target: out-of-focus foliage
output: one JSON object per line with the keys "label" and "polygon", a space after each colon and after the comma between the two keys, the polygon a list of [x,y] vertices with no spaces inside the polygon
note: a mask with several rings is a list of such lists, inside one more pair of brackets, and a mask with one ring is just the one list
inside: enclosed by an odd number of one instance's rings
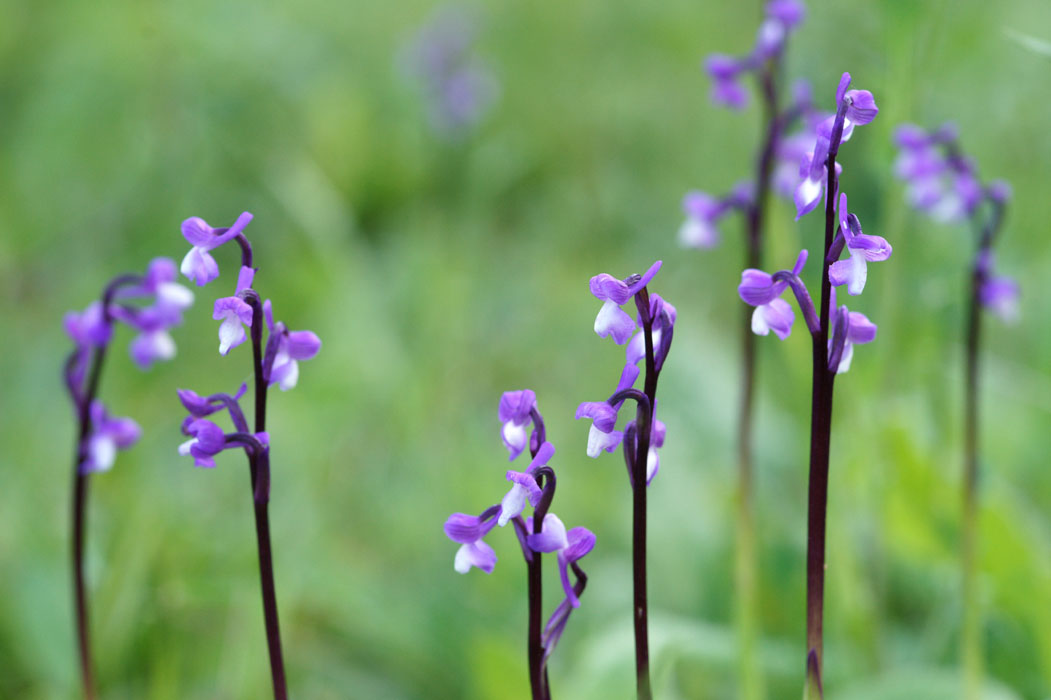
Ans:
{"label": "out-of-focus foliage", "polygon": [[[593,336],[588,277],[603,270],[623,276],[665,259],[653,288],[679,308],[676,337],[660,396],[669,438],[650,495],[652,635],[659,697],[724,698],[734,696],[732,448],[741,251],[731,228],[721,249],[704,253],[676,249],[680,196],[689,187],[721,190],[749,173],[759,129],[757,109],[739,116],[711,106],[699,63],[704,54],[750,47],[760,3],[506,3],[481,6],[478,53],[501,83],[500,98],[474,132],[452,144],[431,133],[419,92],[397,65],[402,46],[436,9],[424,2],[4,2],[0,27],[0,307],[4,332],[0,430],[0,696],[31,700],[75,695],[67,536],[73,419],[59,380],[63,311],[84,306],[113,274],[185,252],[178,222],[194,214],[221,226],[248,208],[258,264],[257,286],[291,327],[315,329],[325,343],[292,392],[272,396],[274,552],[287,663],[297,698],[525,698],[525,576],[511,531],[492,533],[500,561],[494,574],[456,575],[441,523],[452,510],[479,512],[507,489],[495,405],[502,390],[535,388],[558,454],[557,514],[599,536],[586,563],[591,582],[551,664],[551,686],[564,697],[627,698],[631,691],[629,495],[619,456],[592,461],[583,454],[588,426],[571,419],[577,402],[605,397],[617,379],[622,350]],[[837,384],[829,522],[825,673],[830,696],[847,699],[957,697],[963,299],[973,235],[911,214],[891,173],[893,126],[954,120],[984,175],[1004,177],[1015,187],[997,268],[1023,284],[1022,322],[1009,328],[988,317],[983,373],[981,573],[990,698],[1046,698],[1051,692],[1051,476],[1047,463],[1051,409],[1051,309],[1041,289],[1051,268],[1047,60],[1010,38],[1013,31],[1047,41],[1051,7],[1042,1],[816,2],[789,50],[789,72],[812,79],[818,100],[829,107],[841,71],[875,94],[882,112],[840,152],[852,209],[895,249],[857,304],[881,329]],[[235,250],[222,250],[220,280],[203,290],[177,335],[178,359],[141,374],[119,346],[101,390],[115,413],[135,416],[146,430],[142,442],[91,483],[89,567],[100,683],[107,699],[263,698],[269,689],[246,466],[232,453],[206,472],[175,455],[181,413],[173,390],[231,391],[250,374],[247,345],[220,359],[210,301],[234,288]],[[788,342],[762,338],[757,468],[763,662],[770,698],[795,697],[802,686],[806,467],[809,407],[809,343],[799,324]],[[788,266],[801,246],[817,247],[821,226],[815,214],[795,225],[790,204],[777,202],[771,215],[770,266]],[[549,609],[558,582],[549,566]]]}

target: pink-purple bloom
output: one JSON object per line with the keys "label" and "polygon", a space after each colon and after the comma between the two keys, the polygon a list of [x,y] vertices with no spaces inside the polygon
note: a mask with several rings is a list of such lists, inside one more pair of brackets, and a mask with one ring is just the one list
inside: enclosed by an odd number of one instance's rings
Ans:
{"label": "pink-purple bloom", "polygon": [[500,399],[498,410],[498,418],[502,425],[501,430],[501,437],[509,452],[509,460],[513,461],[529,445],[529,437],[526,429],[532,420],[532,413],[536,406],[536,395],[531,389],[504,392]]}
{"label": "pink-purple bloom", "polygon": [[81,473],[107,471],[112,467],[118,450],[130,448],[140,438],[142,430],[132,418],[118,417],[110,417],[102,401],[97,399],[92,402],[90,409],[91,431],[86,440],[83,458],[80,465]]}
{"label": "pink-purple bloom", "polygon": [[589,283],[591,294],[604,303],[595,320],[594,329],[600,338],[612,335],[617,345],[626,343],[636,329],[636,321],[619,307],[626,302],[647,285],[661,267],[662,262],[658,260],[642,275],[634,275],[623,280],[614,277],[606,273],[602,273],[591,278]]}
{"label": "pink-purple bloom", "polygon": [[498,519],[498,523],[502,528],[513,518],[521,515],[527,500],[531,506],[536,507],[540,499],[542,492],[536,481],[536,475],[539,469],[546,466],[554,454],[555,448],[549,442],[544,442],[539,448],[536,455],[523,473],[512,470],[506,471],[506,479],[514,484],[501,501],[501,512]]}
{"label": "pink-purple bloom", "polygon": [[834,261],[829,268],[829,278],[833,286],[846,285],[849,294],[853,296],[859,295],[863,291],[867,278],[867,262],[883,261],[889,258],[892,252],[890,244],[882,237],[863,234],[857,215],[848,212],[846,192],[839,195],[838,210],[841,234],[845,239],[845,244],[850,256],[847,260]]}
{"label": "pink-purple bloom", "polygon": [[193,246],[181,262],[180,271],[188,278],[201,287],[217,278],[219,274],[218,264],[211,255],[210,251],[232,239],[236,238],[253,218],[249,212],[243,212],[230,228],[213,228],[204,220],[199,217],[192,217],[183,221],[181,228],[183,237]]}
{"label": "pink-purple bloom", "polygon": [[458,573],[465,574],[474,566],[488,574],[494,570],[497,559],[495,552],[483,539],[496,525],[499,512],[499,505],[488,509],[479,516],[473,516],[461,513],[454,513],[446,521],[444,527],[445,534],[452,540],[460,544],[454,559],[454,568]]}
{"label": "pink-purple bloom", "polygon": [[[795,319],[795,314],[790,304],[780,297],[789,286],[789,282],[785,279],[776,280],[769,274],[757,269],[747,269],[742,272],[742,278],[738,288],[738,294],[744,302],[754,307],[751,325],[752,331],[758,335],[768,335],[771,330],[783,341],[789,336]],[[798,278],[807,259],[807,251],[802,249],[790,273]]]}

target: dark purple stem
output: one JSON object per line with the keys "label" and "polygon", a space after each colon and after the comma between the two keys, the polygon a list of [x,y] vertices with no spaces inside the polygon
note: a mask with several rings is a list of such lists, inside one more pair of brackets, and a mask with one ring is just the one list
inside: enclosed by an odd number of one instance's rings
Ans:
{"label": "dark purple stem", "polygon": [[[268,450],[260,452],[254,451],[249,453],[250,474],[253,497],[263,608],[275,700],[287,700],[287,690],[280,634],[269,527],[268,509],[270,468]],[[254,290],[245,290],[244,299],[253,309],[251,333],[254,373],[255,433],[265,432],[267,387],[263,372],[262,339],[263,314],[261,301]],[[251,262],[251,249],[242,244],[243,260],[247,258],[247,267]]]}
{"label": "dark purple stem", "polygon": [[646,359],[646,371],[644,393],[648,400],[648,405],[638,401],[636,416],[637,432],[637,447],[633,466],[633,613],[635,638],[637,695],[640,700],[651,700],[652,692],[649,670],[647,576],[647,490],[646,475],[655,397],[658,375],[655,366],[654,350],[648,290],[644,287],[634,297],[644,332]]}
{"label": "dark purple stem", "polygon": [[979,426],[978,403],[978,377],[981,331],[981,289],[988,275],[988,260],[993,243],[1002,223],[1005,207],[1002,201],[990,198],[992,212],[979,237],[978,247],[970,275],[970,283],[966,332],[965,387],[963,521],[962,550],[962,593],[964,604],[963,645],[963,665],[968,675],[965,679],[965,693],[967,698],[977,697],[981,663],[980,617],[975,584],[975,575],[978,499],[978,438]]}
{"label": "dark purple stem", "polygon": [[[84,698],[95,699],[93,665],[90,641],[89,617],[83,568],[84,550],[84,535],[86,528],[86,507],[89,474],[81,472],[86,455],[86,441],[91,432],[91,405],[97,396],[101,373],[109,342],[94,349],[86,389],[80,393],[68,378],[72,363],[67,362],[67,381],[77,410],[78,422],[78,434],[73,467],[72,530],[72,554],[75,612],[79,660]],[[115,295],[120,287],[142,283],[142,277],[137,275],[123,275],[115,278],[106,286],[101,299],[104,324],[109,325],[113,322],[109,310]]]}
{"label": "dark purple stem", "polygon": [[808,498],[807,575],[807,654],[806,669],[808,697],[814,700],[822,697],[823,627],[823,606],[828,482],[833,394],[835,372],[829,368],[828,347],[831,289],[828,253],[834,242],[836,223],[835,207],[838,190],[835,161],[842,136],[846,105],[840,105],[831,135],[827,165],[825,220],[825,238],[821,258],[821,305],[819,311],[819,328],[812,336],[812,370],[813,374],[810,463]]}

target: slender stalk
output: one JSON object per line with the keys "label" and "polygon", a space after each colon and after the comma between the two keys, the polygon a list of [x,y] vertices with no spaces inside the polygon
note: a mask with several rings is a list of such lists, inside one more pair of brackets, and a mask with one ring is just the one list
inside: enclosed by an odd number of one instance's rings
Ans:
{"label": "slender stalk", "polygon": [[826,544],[826,526],[829,464],[833,395],[835,372],[829,368],[828,352],[831,288],[829,273],[830,262],[828,253],[833,244],[836,222],[835,208],[838,191],[835,163],[843,128],[844,110],[841,106],[833,128],[827,164],[825,215],[825,238],[822,255],[821,296],[818,331],[812,334],[813,341],[812,350],[813,370],[810,464],[808,495],[807,578],[807,629],[806,698],[813,700],[822,699],[823,627],[823,602]]}
{"label": "slender stalk", "polygon": [[[276,700],[287,700],[287,690],[280,634],[268,517],[269,483],[257,491],[257,481],[261,478],[269,479],[269,464],[261,461],[269,459],[268,455],[252,455],[249,460],[254,509],[263,608],[274,696]],[[267,385],[263,371],[262,338],[262,327],[264,323],[261,302],[256,294],[247,295],[246,302],[252,306],[253,314],[250,334],[253,348],[255,415],[255,433],[265,432]]]}
{"label": "slender stalk", "polygon": [[649,671],[647,575],[647,485],[646,480],[649,449],[657,380],[652,332],[653,320],[650,316],[650,303],[647,289],[643,288],[636,296],[636,303],[643,326],[646,356],[646,371],[644,392],[649,401],[646,410],[640,402],[636,414],[637,431],[637,447],[633,466],[632,482],[633,494],[633,592],[636,663],[637,695],[640,700],[649,700],[653,697]]}
{"label": "slender stalk", "polygon": [[981,232],[975,262],[971,270],[965,347],[964,470],[963,481],[963,528],[961,545],[963,622],[962,645],[962,661],[964,668],[964,696],[966,700],[975,700],[979,697],[983,668],[983,655],[981,637],[981,613],[976,581],[978,514],[978,439],[979,425],[978,402],[979,393],[978,374],[981,339],[981,288],[988,273],[986,263],[994,240],[1000,229],[1004,212],[1004,204],[992,198],[992,213]]}
{"label": "slender stalk", "polygon": [[[96,698],[90,637],[90,619],[87,601],[84,571],[84,547],[89,475],[81,470],[87,456],[86,442],[91,432],[91,406],[97,395],[108,342],[94,348],[85,390],[80,394],[69,380],[70,391],[77,408],[78,424],[78,434],[73,465],[72,532],[72,558],[74,601],[79,663],[84,697],[90,700]],[[101,298],[103,323],[110,327],[112,323],[109,308],[119,287],[140,283],[142,278],[136,275],[122,275],[113,279],[106,287]],[[69,373],[70,363],[66,365]]]}
{"label": "slender stalk", "polygon": [[[543,650],[541,642],[542,622],[542,572],[541,555],[537,552],[530,552],[531,557],[527,563],[528,587],[528,614],[527,651],[532,699],[537,700],[545,700],[545,686],[542,668]],[[542,528],[542,524],[539,518],[534,517],[533,534],[539,534]]]}
{"label": "slender stalk", "polygon": [[[763,685],[755,654],[757,630],[756,589],[757,571],[754,514],[752,442],[754,391],[756,371],[756,336],[751,329],[752,308],[742,304],[741,343],[741,384],[737,442],[738,453],[737,538],[735,577],[738,600],[737,612],[741,697],[747,700],[757,700],[763,696]],[[759,76],[766,118],[765,135],[757,164],[755,197],[746,211],[746,268],[760,269],[762,265],[762,235],[774,153],[780,134],[780,118],[778,112],[778,96],[775,78],[777,63],[764,67]]]}

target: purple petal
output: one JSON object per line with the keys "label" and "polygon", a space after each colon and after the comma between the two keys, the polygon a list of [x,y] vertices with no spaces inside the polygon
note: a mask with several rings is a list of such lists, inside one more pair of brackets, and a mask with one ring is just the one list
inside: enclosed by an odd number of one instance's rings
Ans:
{"label": "purple petal", "polygon": [[842,75],[837,88],[836,95],[836,101],[837,107],[842,104],[843,100],[851,82],[851,77],[848,72],[844,72]]}
{"label": "purple petal", "polygon": [[600,300],[605,301],[612,301],[617,305],[624,304],[631,296],[628,290],[628,286],[621,280],[612,276],[607,273],[601,273],[590,279],[589,286],[591,293]]}
{"label": "purple petal", "polygon": [[243,291],[251,287],[254,277],[256,271],[253,268],[242,266],[239,272],[238,279],[236,287],[235,294],[239,294]]}
{"label": "purple petal", "polygon": [[597,429],[605,433],[610,433],[614,428],[617,420],[618,410],[606,402],[583,402],[578,407],[575,414],[575,419],[587,418],[591,419]]}
{"label": "purple petal", "polygon": [[145,277],[144,285],[147,290],[156,291],[160,284],[174,282],[177,277],[177,267],[172,259],[165,257],[159,257],[154,259],[149,263]]}
{"label": "purple petal", "polygon": [[877,326],[873,323],[863,314],[859,312],[850,312],[847,336],[848,341],[855,344],[862,344],[870,342],[875,339],[877,331]]}
{"label": "purple petal", "polygon": [[536,405],[536,395],[531,389],[504,392],[500,399],[498,409],[498,418],[500,422],[505,423],[512,421],[520,425],[529,421],[532,408]]}
{"label": "purple petal", "polygon": [[[544,518],[541,534],[528,534],[526,539],[529,547],[534,551],[542,553],[548,553],[563,550],[568,544],[567,535],[565,526],[556,515],[549,513]],[[526,531],[532,533],[531,517]]]}
{"label": "purple petal", "polygon": [[595,545],[596,537],[591,531],[584,527],[575,527],[567,532],[567,545],[562,554],[568,564],[579,560],[592,551]]}
{"label": "purple petal", "polygon": [[629,296],[633,296],[646,286],[658,272],[662,265],[662,261],[657,259],[636,282],[629,287]]}
{"label": "purple petal", "polygon": [[704,65],[705,70],[713,80],[726,80],[734,78],[741,71],[741,66],[738,60],[730,56],[722,54],[711,54],[706,59]]}
{"label": "purple petal", "polygon": [[687,192],[682,201],[682,207],[685,214],[688,218],[692,218],[706,220],[711,220],[719,213],[722,207],[719,201],[710,195],[704,192],[696,190],[692,190]]}
{"label": "purple petal", "polygon": [[664,445],[666,434],[666,425],[658,419],[654,419],[651,434],[651,446],[659,448]]}
{"label": "purple petal", "polygon": [[502,426],[501,435],[502,441],[509,451],[509,461],[516,459],[524,450],[528,443],[528,433],[526,429],[526,424],[519,424],[512,421],[508,421]]}
{"label": "purple petal", "polygon": [[211,414],[217,411],[218,407],[212,406],[212,404],[192,390],[181,389],[177,389],[177,394],[180,401],[189,413],[193,416],[198,417],[203,417]]}
{"label": "purple petal", "polygon": [[555,448],[550,442],[544,442],[539,448],[536,455],[528,467],[527,471],[532,472],[541,467],[546,466],[555,453]]}
{"label": "purple petal", "polygon": [[[640,373],[640,369],[636,363],[628,362],[624,367],[619,381],[614,394],[618,393],[629,388],[633,387]],[[623,402],[619,402],[613,407],[618,410]]]}
{"label": "purple petal", "polygon": [[145,370],[150,368],[155,360],[171,360],[176,355],[176,347],[171,335],[164,330],[154,330],[141,333],[134,339],[129,347],[129,351],[133,360],[140,368]]}
{"label": "purple petal", "polygon": [[791,29],[803,19],[805,15],[805,6],[798,0],[770,0],[765,7],[766,16],[776,19],[786,26],[786,28]]}
{"label": "purple petal", "polygon": [[1018,302],[1020,294],[1019,284],[1014,280],[1007,277],[990,277],[984,281],[979,291],[981,304],[1005,321],[1010,322],[1016,321],[1019,316]]}
{"label": "purple petal", "polygon": [[713,82],[710,97],[715,104],[722,105],[732,109],[739,110],[743,109],[747,106],[748,100],[747,92],[741,86],[735,77],[727,79],[718,79]]}
{"label": "purple petal", "polygon": [[757,306],[769,303],[784,291],[785,285],[775,283],[771,275],[756,269],[746,269],[742,273],[741,281],[738,287],[739,297],[746,303],[752,306]]}
{"label": "purple petal", "polygon": [[444,530],[447,536],[454,541],[465,544],[479,540],[487,534],[496,524],[496,518],[489,517],[484,521],[477,516],[460,513],[453,513],[444,524]]}
{"label": "purple petal", "polygon": [[824,175],[827,170],[824,166],[821,167],[822,175],[815,180],[810,177],[806,177],[800,182],[795,191],[794,196],[794,202],[796,206],[797,212],[796,220],[798,221],[801,217],[814,210],[820,202],[824,188]]}
{"label": "purple petal", "polygon": [[317,335],[311,331],[307,330],[301,331],[292,331],[287,333],[284,338],[285,346],[285,350],[292,359],[297,360],[309,360],[316,356],[319,351],[321,346],[321,342]]}
{"label": "purple petal", "polygon": [[853,124],[862,125],[870,123],[877,115],[879,111],[871,92],[867,90],[850,90],[845,93],[845,98],[848,105],[846,112],[846,118],[850,120]]}
{"label": "purple petal", "polygon": [[912,124],[902,124],[895,130],[894,137],[894,141],[899,147],[909,149],[918,149],[926,147],[930,142],[930,138],[926,131],[920,127]]}
{"label": "purple petal", "polygon": [[206,221],[199,217],[190,217],[182,222],[181,227],[181,232],[184,237],[192,246],[202,248],[206,250],[213,247],[211,244],[215,237],[213,228],[208,225]]}
{"label": "purple petal", "polygon": [[872,262],[884,261],[890,257],[892,252],[892,248],[889,243],[883,237],[864,234],[860,234],[854,236],[848,243],[848,248],[852,250],[857,250],[862,252],[866,260]]}
{"label": "purple petal", "polygon": [[138,441],[142,434],[141,427],[133,419],[124,417],[110,419],[105,422],[102,431],[113,440],[116,446],[121,449],[125,449],[131,446]]}
{"label": "purple petal", "polygon": [[225,448],[225,435],[222,429],[214,423],[206,419],[201,418],[194,421],[189,425],[188,429],[190,435],[196,438],[195,447],[201,451],[210,454],[216,454]]}

